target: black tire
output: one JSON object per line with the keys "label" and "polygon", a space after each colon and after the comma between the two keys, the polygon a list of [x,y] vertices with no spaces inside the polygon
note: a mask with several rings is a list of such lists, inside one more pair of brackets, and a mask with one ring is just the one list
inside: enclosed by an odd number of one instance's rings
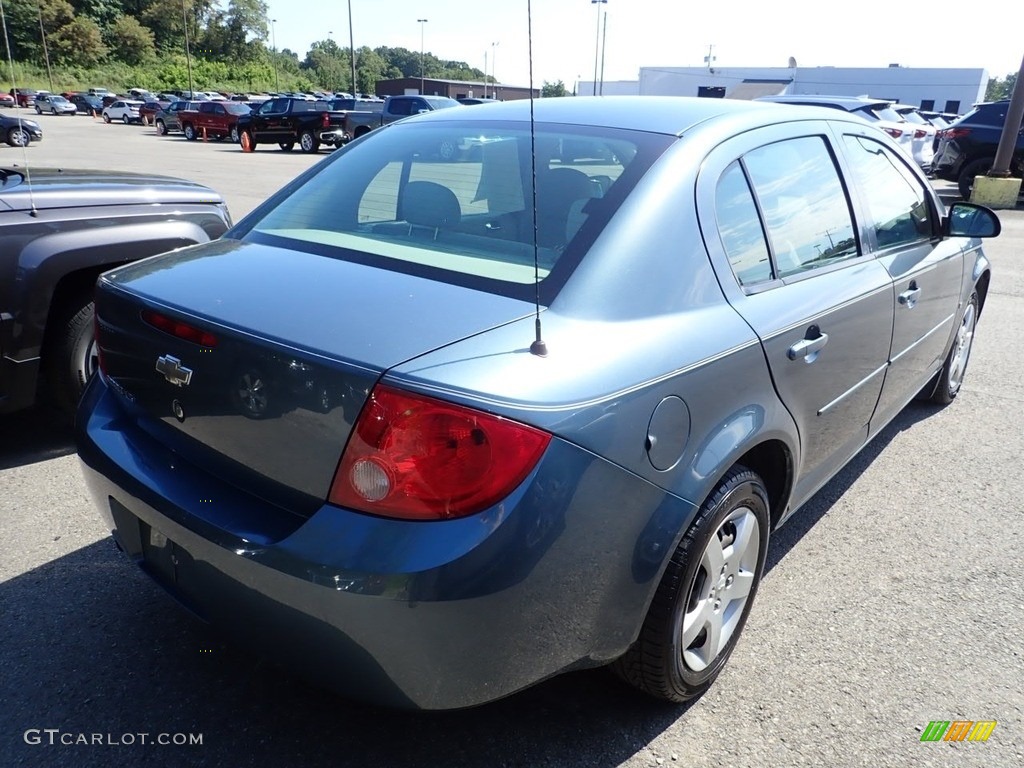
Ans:
{"label": "black tire", "polygon": [[163,120],[157,120],[155,125],[157,134],[163,136],[167,134],[167,129],[165,124]]}
{"label": "black tire", "polygon": [[703,694],[720,673],[737,642],[752,605],[765,562],[770,521],[768,493],[759,475],[739,465],[729,471],[703,505],[670,559],[635,643],[625,655],[612,664],[612,670],[628,683],[657,698],[673,702],[682,702]]}
{"label": "black tire", "polygon": [[299,138],[299,145],[302,152],[309,154],[318,152],[320,147],[320,143],[311,131],[303,131]]}
{"label": "black tire", "polygon": [[934,392],[931,396],[933,402],[943,405],[951,403],[956,397],[962,386],[963,380],[969,360],[980,309],[979,294],[974,290],[965,306],[957,330],[943,366],[939,373]]}
{"label": "black tire", "polygon": [[974,180],[976,176],[985,174],[992,168],[993,162],[993,158],[985,158],[972,161],[965,165],[960,174],[957,181],[960,194],[965,200],[970,200],[973,188]]}
{"label": "black tire", "polygon": [[237,126],[232,126],[230,130],[229,138],[232,143],[238,144],[240,141],[240,137]]}
{"label": "black tire", "polygon": [[190,141],[194,141],[199,137],[194,127],[190,124],[185,123],[182,129],[185,138]]}
{"label": "black tire", "polygon": [[41,115],[42,113],[42,109],[37,105],[35,105],[34,108],[37,115]]}
{"label": "black tire", "polygon": [[17,147],[21,147],[28,146],[31,140],[31,138],[27,131],[20,127],[17,126],[10,129],[7,134],[6,141],[10,146]]}
{"label": "black tire", "polygon": [[56,405],[65,412],[73,413],[89,380],[96,370],[97,364],[94,331],[94,306],[90,296],[81,296],[62,314],[56,317],[56,326],[43,363],[50,393]]}
{"label": "black tire", "polygon": [[57,116],[58,114],[57,110],[55,107],[51,109],[51,114],[52,112],[53,116]]}
{"label": "black tire", "polygon": [[105,123],[109,124],[111,123],[111,119],[109,115],[109,114],[104,113],[102,116]]}
{"label": "black tire", "polygon": [[295,143],[293,142],[280,142],[279,146],[282,151],[288,152],[293,150]]}
{"label": "black tire", "polygon": [[122,121],[124,125],[128,125],[132,122],[130,118],[127,114],[123,114],[122,117]]}

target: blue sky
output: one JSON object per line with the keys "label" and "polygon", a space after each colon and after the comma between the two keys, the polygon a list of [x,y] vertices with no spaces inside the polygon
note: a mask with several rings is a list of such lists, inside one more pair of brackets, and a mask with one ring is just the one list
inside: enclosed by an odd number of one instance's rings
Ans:
{"label": "blue sky", "polygon": [[[640,66],[701,66],[711,44],[717,66],[785,66],[792,55],[800,66],[884,67],[891,63],[915,67],[983,68],[999,78],[1019,69],[1024,50],[1020,24],[1020,0],[989,0],[978,5],[986,11],[966,18],[963,0],[865,0],[841,4],[818,0],[787,0],[781,4],[759,0],[611,0],[598,6],[589,0],[533,0],[534,83],[562,80],[570,90],[577,78],[593,79],[599,16],[608,11],[604,80],[636,80]],[[440,58],[462,60],[482,70],[487,56],[487,69],[506,85],[528,84],[527,0],[351,0],[355,45],[403,47],[420,51],[422,17],[424,48]],[[343,48],[349,44],[347,0],[267,0],[278,46],[304,55],[312,42],[331,36]],[[972,31],[963,35],[965,23]]]}

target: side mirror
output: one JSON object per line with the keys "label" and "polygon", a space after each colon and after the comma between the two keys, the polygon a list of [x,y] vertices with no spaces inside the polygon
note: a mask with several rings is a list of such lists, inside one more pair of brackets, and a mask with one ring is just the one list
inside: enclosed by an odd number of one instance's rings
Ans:
{"label": "side mirror", "polygon": [[987,238],[996,237],[1001,233],[1001,223],[995,212],[984,206],[968,202],[958,202],[953,204],[943,222],[943,229],[946,236]]}

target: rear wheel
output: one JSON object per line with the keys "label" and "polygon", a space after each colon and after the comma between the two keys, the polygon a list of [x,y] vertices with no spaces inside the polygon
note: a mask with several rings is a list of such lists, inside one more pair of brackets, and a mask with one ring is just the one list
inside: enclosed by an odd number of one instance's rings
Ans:
{"label": "rear wheel", "polygon": [[454,140],[450,139],[444,139],[440,144],[438,150],[439,157],[443,160],[451,160],[456,156],[458,149]]}
{"label": "rear wheel", "polygon": [[958,178],[958,186],[960,194],[965,200],[969,200],[973,190],[974,180],[977,176],[986,174],[992,167],[994,160],[990,158],[973,160],[965,165]]}
{"label": "rear wheel", "polygon": [[300,148],[305,153],[314,153],[319,150],[320,144],[316,139],[312,132],[308,131],[304,131],[300,136]]}
{"label": "rear wheel", "polygon": [[56,333],[44,359],[47,381],[51,395],[58,406],[69,413],[74,411],[87,383],[98,368],[98,358],[94,332],[94,306],[90,296],[81,296],[62,314],[57,317]]}
{"label": "rear wheel", "polygon": [[935,390],[932,396],[933,402],[944,405],[951,403],[956,397],[962,385],[973,343],[980,306],[977,292],[973,292],[964,309],[961,320],[949,352],[939,375]]}
{"label": "rear wheel", "polygon": [[124,125],[129,125],[131,121],[130,117],[126,114],[122,115],[122,121]]}
{"label": "rear wheel", "polygon": [[167,134],[167,129],[165,124],[163,120],[156,120],[156,130],[157,134],[162,136]]}
{"label": "rear wheel", "polygon": [[183,127],[183,132],[186,139],[190,141],[195,141],[197,138],[197,134],[195,128],[190,124],[185,124]]}
{"label": "rear wheel", "polygon": [[767,491],[759,475],[738,465],[728,473],[703,505],[671,558],[654,597],[636,643],[611,667],[618,675],[647,694],[679,703],[702,694],[719,674],[735,646],[751,608],[764,565],[768,542],[769,508]]}
{"label": "rear wheel", "polygon": [[41,115],[42,113],[42,109],[37,105],[36,104],[34,108],[37,115]]}
{"label": "rear wheel", "polygon": [[232,143],[239,143],[240,138],[237,126],[232,126],[230,130],[229,138]]}
{"label": "rear wheel", "polygon": [[111,123],[111,119],[109,115],[110,114],[105,113],[104,112],[103,117],[104,122],[108,124]]}

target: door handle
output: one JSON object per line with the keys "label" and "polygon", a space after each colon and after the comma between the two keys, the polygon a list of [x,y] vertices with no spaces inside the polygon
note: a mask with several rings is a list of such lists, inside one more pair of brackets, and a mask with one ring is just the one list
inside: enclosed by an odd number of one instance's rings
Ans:
{"label": "door handle", "polygon": [[829,338],[828,334],[822,333],[814,326],[808,330],[808,335],[817,330],[818,335],[812,338],[806,338],[792,345],[787,351],[787,355],[790,360],[796,360],[802,358],[808,363],[814,362],[819,352],[827,343]]}
{"label": "door handle", "polygon": [[914,307],[921,292],[921,289],[917,287],[916,283],[911,283],[908,289],[898,295],[898,302],[902,305],[909,309]]}

